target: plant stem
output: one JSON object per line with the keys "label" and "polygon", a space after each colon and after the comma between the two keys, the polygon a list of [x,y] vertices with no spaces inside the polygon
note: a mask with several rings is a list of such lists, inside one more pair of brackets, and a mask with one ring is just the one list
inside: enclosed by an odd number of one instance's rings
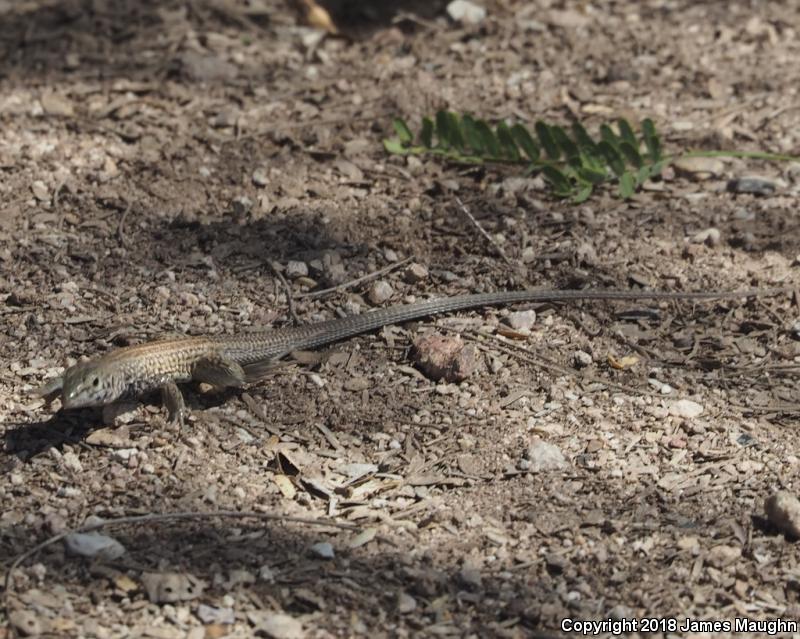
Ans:
{"label": "plant stem", "polygon": [[756,159],[761,159],[771,161],[775,161],[800,162],[800,157],[759,151],[690,151],[677,156],[669,156],[666,160],[670,163],[686,158],[699,157],[706,157],[710,158],[717,157],[726,157]]}

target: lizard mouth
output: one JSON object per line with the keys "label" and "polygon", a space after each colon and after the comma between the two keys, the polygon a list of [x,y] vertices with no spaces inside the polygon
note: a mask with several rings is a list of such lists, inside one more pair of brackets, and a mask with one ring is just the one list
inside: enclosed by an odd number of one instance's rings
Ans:
{"label": "lizard mouth", "polygon": [[62,404],[63,408],[68,409],[78,408],[81,407],[81,403],[74,398],[70,398],[69,396],[64,396],[62,399]]}
{"label": "lizard mouth", "polygon": [[62,399],[62,406],[66,409],[73,409],[99,405],[99,403],[89,398],[82,398],[66,395]]}

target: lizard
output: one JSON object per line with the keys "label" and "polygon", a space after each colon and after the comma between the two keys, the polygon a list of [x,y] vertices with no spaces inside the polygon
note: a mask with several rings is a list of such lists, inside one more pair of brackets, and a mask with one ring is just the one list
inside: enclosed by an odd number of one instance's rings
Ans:
{"label": "lizard", "polygon": [[258,381],[282,358],[294,351],[306,350],[333,343],[389,325],[454,311],[524,302],[562,302],[580,300],[713,300],[742,298],[775,294],[786,289],[756,289],[728,292],[700,292],[634,291],[591,289],[533,289],[529,290],[466,294],[383,308],[363,313],[306,325],[235,335],[200,336],[158,340],[119,348],[69,367],[59,376],[47,381],[36,393],[50,401],[61,393],[63,409],[72,409],[104,405],[159,389],[171,422],[182,422],[186,407],[178,383],[203,382],[218,387],[240,387]]}

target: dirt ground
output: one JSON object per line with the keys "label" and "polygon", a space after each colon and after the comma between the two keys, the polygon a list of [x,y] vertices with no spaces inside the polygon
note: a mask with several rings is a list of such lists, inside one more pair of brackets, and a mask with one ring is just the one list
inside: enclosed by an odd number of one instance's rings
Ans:
{"label": "dirt ground", "polygon": [[[729,160],[667,175],[625,203],[606,190],[580,206],[550,198],[540,179],[514,169],[472,168],[387,156],[381,144],[396,114],[413,123],[443,107],[488,118],[566,123],[577,117],[591,130],[619,116],[654,119],[669,150],[732,148],[800,155],[800,2],[481,0],[488,14],[474,26],[449,20],[443,3],[344,3],[330,9],[344,37],[321,37],[283,2],[226,0],[0,1],[0,306],[0,566],[6,575],[15,556],[89,518],[229,510],[322,519],[358,526],[358,530],[231,517],[152,521],[103,528],[128,551],[119,559],[88,561],[55,542],[24,562],[11,576],[0,639],[18,630],[60,637],[521,637],[570,635],[561,620],[658,619],[749,620],[800,620],[800,550],[763,519],[763,501],[777,489],[798,490],[798,311],[792,295],[698,303],[591,303],[534,305],[536,320],[524,336],[504,328],[510,309],[481,310],[389,328],[335,345],[315,360],[290,361],[256,387],[220,395],[187,388],[191,415],[183,429],[170,426],[156,398],[104,425],[98,410],[58,412],[30,393],[80,357],[163,335],[231,333],[287,324],[287,297],[269,264],[284,268],[302,322],[368,310],[375,280],[391,285],[390,304],[460,293],[541,286],[698,291],[798,285],[798,164]],[[483,365],[463,383],[433,382],[413,367],[408,353],[413,337],[435,329],[479,346]],[[727,180],[751,174],[767,176],[777,188],[765,197],[728,192]],[[508,258],[506,262],[457,206],[459,197]],[[308,295],[383,270],[377,279]],[[406,258],[427,268],[427,276],[411,277]]]}

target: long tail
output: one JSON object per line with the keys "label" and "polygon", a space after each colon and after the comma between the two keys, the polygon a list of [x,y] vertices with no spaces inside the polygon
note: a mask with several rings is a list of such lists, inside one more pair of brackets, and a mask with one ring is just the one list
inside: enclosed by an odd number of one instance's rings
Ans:
{"label": "long tail", "polygon": [[662,300],[708,300],[742,298],[771,295],[786,292],[786,289],[751,289],[731,292],[702,292],[690,293],[655,291],[649,292],[602,290],[534,290],[469,294],[380,309],[362,314],[322,322],[314,324],[240,336],[237,341],[241,349],[237,354],[237,361],[241,361],[249,377],[255,376],[272,362],[292,351],[309,349],[332,343],[388,325],[459,310],[520,302],[553,302],[577,300],[632,300],[639,299]]}

